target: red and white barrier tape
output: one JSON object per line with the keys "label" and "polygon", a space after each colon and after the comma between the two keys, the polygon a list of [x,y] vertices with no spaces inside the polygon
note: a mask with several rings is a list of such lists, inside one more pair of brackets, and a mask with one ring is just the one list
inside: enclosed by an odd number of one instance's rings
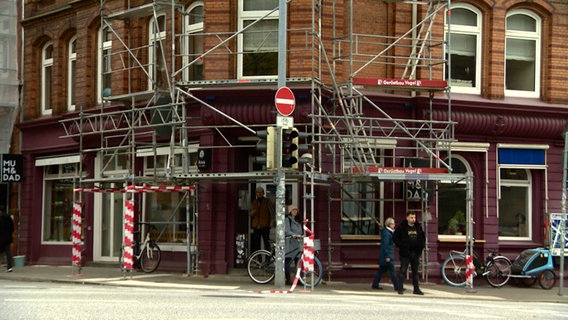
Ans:
{"label": "red and white barrier tape", "polygon": [[82,258],[81,254],[82,236],[82,202],[75,202],[73,206],[72,231],[72,262],[74,266],[80,267]]}
{"label": "red and white barrier tape", "polygon": [[473,256],[469,255],[466,255],[466,286],[467,286],[471,287],[473,284],[473,278],[475,274],[475,267],[473,263]]}
{"label": "red and white barrier tape", "polygon": [[133,267],[133,255],[134,233],[134,200],[129,200],[125,202],[124,225],[124,239],[123,262],[123,266],[125,270],[131,270]]}

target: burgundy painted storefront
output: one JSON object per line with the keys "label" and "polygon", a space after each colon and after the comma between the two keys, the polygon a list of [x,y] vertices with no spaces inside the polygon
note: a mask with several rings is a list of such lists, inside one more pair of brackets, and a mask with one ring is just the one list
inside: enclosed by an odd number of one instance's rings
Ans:
{"label": "burgundy painted storefront", "polygon": [[[456,121],[455,136],[458,141],[488,145],[486,150],[453,152],[467,161],[474,176],[473,205],[474,237],[480,241],[476,248],[481,251],[495,248],[512,259],[525,248],[544,246],[544,221],[547,212],[560,212],[561,184],[561,172],[560,158],[564,147],[562,136],[568,115],[566,111],[536,102],[530,105],[509,101],[472,100],[453,96],[451,120]],[[23,139],[22,150],[27,178],[22,184],[22,207],[19,249],[31,264],[71,265],[71,243],[44,245],[41,238],[42,220],[43,170],[36,166],[36,158],[76,154],[78,149],[77,141],[59,138],[64,134],[56,116],[45,120],[37,120],[20,125]],[[229,183],[204,181],[199,184],[199,269],[202,274],[226,273],[235,266],[235,235],[247,232],[248,211],[238,209],[239,190],[250,190],[254,186],[244,181]],[[498,196],[498,150],[500,144],[521,145],[546,145],[546,170],[540,168],[530,169],[531,178],[532,240],[515,241],[499,239]],[[328,189],[318,187],[315,191],[316,205],[316,237],[321,239],[320,259],[326,267],[328,260],[328,237],[335,243],[350,244],[332,248],[331,263],[335,266],[375,264],[378,248],[376,240],[343,240],[340,233],[340,211],[333,205],[328,219]],[[248,125],[260,127],[274,122],[273,90],[251,90],[249,95],[240,94],[237,102],[234,90],[203,92],[204,97],[214,97],[215,106],[224,113]],[[392,114],[418,119],[447,119],[446,108],[437,108],[435,104],[431,116],[426,98],[403,99],[390,96],[370,98],[384,106]],[[465,243],[458,239],[444,240],[438,237],[435,202],[429,208],[434,218],[429,224],[429,276],[439,277],[439,263],[450,249],[462,249]],[[212,153],[211,172],[247,172],[249,158],[255,151],[249,148],[215,148]],[[93,195],[86,194],[84,200],[84,261],[93,261]],[[232,124],[226,117],[207,108],[200,108],[200,124],[212,127]],[[165,253],[161,267],[165,270],[185,271],[185,253]],[[309,123],[309,92],[300,90],[300,98],[294,115],[295,123]],[[369,268],[350,270],[335,267],[331,277],[367,280],[374,271]],[[224,138],[214,130],[201,130],[195,137],[203,147],[221,145]],[[222,128],[223,135],[237,145],[245,132],[238,128]],[[82,164],[87,176],[91,176],[94,165],[94,157],[85,157]],[[395,218],[398,222],[404,218],[404,206],[395,208]],[[443,105],[445,100],[436,98],[434,102]],[[299,194],[303,194],[299,184]]]}

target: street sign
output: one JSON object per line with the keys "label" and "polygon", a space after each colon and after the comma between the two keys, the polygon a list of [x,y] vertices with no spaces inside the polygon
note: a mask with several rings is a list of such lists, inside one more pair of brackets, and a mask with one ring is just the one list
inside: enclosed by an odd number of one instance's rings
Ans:
{"label": "street sign", "polygon": [[292,114],[295,108],[295,98],[293,92],[287,87],[282,87],[277,90],[275,97],[275,104],[277,109],[280,114],[284,116],[288,116]]}

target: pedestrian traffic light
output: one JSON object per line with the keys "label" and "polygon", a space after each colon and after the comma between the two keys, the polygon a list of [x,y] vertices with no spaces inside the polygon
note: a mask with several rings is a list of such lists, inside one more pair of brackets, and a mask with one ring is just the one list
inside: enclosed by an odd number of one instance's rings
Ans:
{"label": "pedestrian traffic light", "polygon": [[277,168],[277,164],[275,162],[275,157],[276,153],[275,147],[277,131],[276,132],[276,127],[267,127],[267,130],[257,131],[255,135],[261,139],[256,145],[256,149],[264,155],[255,157],[255,162],[263,164],[267,170],[272,170]]}
{"label": "pedestrian traffic light", "polygon": [[292,168],[297,169],[298,155],[298,132],[296,128],[282,128],[282,151],[281,166],[284,168]]}

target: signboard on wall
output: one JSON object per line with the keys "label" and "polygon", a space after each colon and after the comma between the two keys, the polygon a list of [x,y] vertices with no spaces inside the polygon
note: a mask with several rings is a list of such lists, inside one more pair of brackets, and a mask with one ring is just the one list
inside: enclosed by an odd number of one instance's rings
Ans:
{"label": "signboard on wall", "polygon": [[23,159],[22,155],[8,154],[0,154],[0,182],[20,182],[23,178]]}
{"label": "signboard on wall", "polygon": [[564,248],[565,255],[568,255],[568,214],[564,213],[551,213],[549,217],[549,230],[550,250],[553,256],[560,256],[562,248]]}

